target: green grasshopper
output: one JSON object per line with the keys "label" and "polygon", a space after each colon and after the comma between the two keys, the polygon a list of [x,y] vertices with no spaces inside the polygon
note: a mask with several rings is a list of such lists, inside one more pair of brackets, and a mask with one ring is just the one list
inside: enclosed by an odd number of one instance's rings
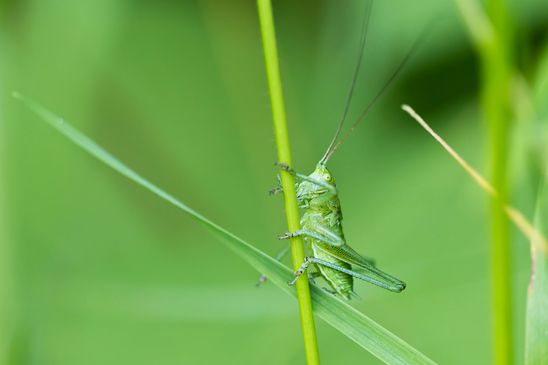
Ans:
{"label": "green grasshopper", "polygon": [[[342,227],[342,212],[335,180],[326,165],[329,159],[354,129],[364,118],[370,109],[396,77],[406,63],[415,47],[407,55],[388,81],[342,138],[337,142],[342,130],[352,98],[364,51],[372,2],[368,1],[363,20],[358,62],[355,69],[350,89],[342,115],[335,134],[325,153],[310,176],[295,172],[292,168],[284,164],[276,163],[278,167],[293,174],[297,180],[296,186],[297,198],[300,208],[305,209],[301,219],[301,229],[295,232],[288,232],[278,238],[287,239],[302,235],[312,255],[306,258],[300,267],[295,273],[295,278],[287,284],[294,285],[298,278],[312,265],[317,269],[312,273],[309,278],[313,281],[317,277],[323,277],[333,290],[325,289],[334,294],[338,294],[347,300],[356,295],[353,290],[353,279],[357,278],[394,292],[401,292],[407,286],[404,282],[378,269],[372,260],[362,256],[347,244]],[[280,261],[288,251],[287,246],[276,258]],[[270,192],[276,194],[283,191],[280,185]],[[267,279],[263,275],[259,280],[259,284]]]}

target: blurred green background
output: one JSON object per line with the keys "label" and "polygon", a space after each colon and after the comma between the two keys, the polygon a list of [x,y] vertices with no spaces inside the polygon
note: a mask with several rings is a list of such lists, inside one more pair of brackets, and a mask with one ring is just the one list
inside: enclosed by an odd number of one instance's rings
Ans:
{"label": "blurred green background", "polygon": [[[73,123],[129,165],[200,212],[271,255],[281,247],[275,236],[286,231],[281,199],[269,197],[267,191],[275,185],[275,150],[255,1],[136,1],[2,0],[0,6],[0,360],[8,364],[302,364],[304,358],[296,303],[272,285],[254,288],[258,274],[192,220],[77,149],[9,96],[13,89],[30,96]],[[351,113],[354,118],[376,93],[425,28],[428,34],[396,84],[329,164],[339,186],[347,239],[356,250],[376,259],[380,267],[408,282],[408,289],[399,296],[360,282],[355,287],[362,299],[352,304],[441,364],[486,364],[491,360],[487,211],[486,196],[399,107],[404,102],[412,105],[475,166],[485,172],[485,130],[478,104],[478,63],[453,1],[376,1],[364,61]],[[363,3],[359,1],[283,1],[274,4],[295,169],[308,173],[325,150],[342,109],[356,56]],[[518,36],[519,59],[529,76],[534,74],[539,52],[547,45],[548,3],[544,0],[526,0],[511,3]],[[380,363],[334,329],[318,320],[321,357],[325,364]],[[526,242],[516,233],[513,250],[517,359],[523,358],[523,326],[526,285],[529,273],[529,251]],[[526,214],[532,211],[525,188],[516,195]]]}

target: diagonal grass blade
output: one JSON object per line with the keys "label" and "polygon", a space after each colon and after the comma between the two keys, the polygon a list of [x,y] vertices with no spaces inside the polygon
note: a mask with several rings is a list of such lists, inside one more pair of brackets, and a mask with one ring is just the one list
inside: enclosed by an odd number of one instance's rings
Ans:
{"label": "diagonal grass blade", "polygon": [[[15,92],[13,96],[20,100],[42,119],[61,133],[78,146],[118,172],[163,199],[180,209],[205,226],[230,249],[241,257],[259,272],[267,275],[270,281],[287,293],[295,297],[295,289],[287,285],[287,281],[293,277],[292,272],[285,266],[227,230],[216,224],[138,174],[86,136],[59,117],[35,102]],[[435,365],[436,363],[404,341],[371,319],[339,299],[312,285],[312,296],[314,313],[356,343],[387,364],[400,365],[410,364],[417,365]]]}

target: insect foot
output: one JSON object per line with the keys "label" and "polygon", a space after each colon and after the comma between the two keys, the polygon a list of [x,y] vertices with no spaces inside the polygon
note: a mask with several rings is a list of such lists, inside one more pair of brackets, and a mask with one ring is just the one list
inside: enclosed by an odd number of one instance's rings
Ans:
{"label": "insect foot", "polygon": [[260,287],[261,285],[267,281],[267,279],[266,275],[262,274],[261,274],[255,285],[256,287]]}
{"label": "insect foot", "polygon": [[280,186],[278,186],[270,190],[269,191],[269,195],[272,195],[270,196],[276,195],[282,192],[283,192],[283,188]]}
{"label": "insect foot", "polygon": [[278,239],[281,240],[290,239],[294,237],[298,236],[298,234],[294,232],[287,232],[282,235],[278,236]]}
{"label": "insect foot", "polygon": [[275,166],[279,167],[281,170],[289,172],[291,174],[295,174],[295,172],[289,165],[285,163],[275,162]]}
{"label": "insect foot", "polygon": [[299,277],[303,274],[305,270],[302,267],[294,273],[294,277],[295,276],[293,280],[288,282],[288,285],[291,286],[295,285],[295,284]]}
{"label": "insect foot", "polygon": [[301,275],[307,270],[309,264],[310,258],[311,257],[306,257],[303,263],[299,268],[294,274],[295,276],[293,280],[288,282],[289,287],[290,286],[293,286]]}
{"label": "insect foot", "polygon": [[322,287],[322,291],[323,290],[328,293],[332,295],[337,295],[337,292],[326,287]]}

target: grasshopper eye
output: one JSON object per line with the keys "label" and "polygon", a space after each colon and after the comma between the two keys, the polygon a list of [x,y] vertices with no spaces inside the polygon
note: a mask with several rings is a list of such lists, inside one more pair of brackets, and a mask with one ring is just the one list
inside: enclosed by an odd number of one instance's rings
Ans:
{"label": "grasshopper eye", "polygon": [[332,178],[331,179],[331,175],[326,174],[324,177],[324,179],[328,182],[330,182]]}

